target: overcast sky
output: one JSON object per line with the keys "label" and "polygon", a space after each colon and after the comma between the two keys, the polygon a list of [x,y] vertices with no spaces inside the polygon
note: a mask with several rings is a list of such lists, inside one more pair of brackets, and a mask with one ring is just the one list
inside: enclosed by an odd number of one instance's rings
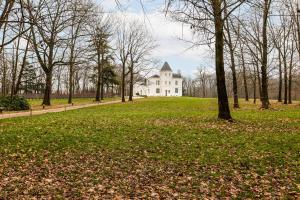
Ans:
{"label": "overcast sky", "polygon": [[[153,57],[160,60],[162,62],[167,61],[171,66],[174,72],[181,71],[184,76],[193,76],[196,70],[200,66],[209,68],[213,66],[210,52],[207,47],[201,47],[197,49],[190,49],[190,44],[183,42],[178,38],[190,39],[192,36],[190,29],[180,23],[173,22],[169,19],[165,17],[162,11],[164,0],[144,0],[145,12],[144,12],[138,0],[118,0],[122,3],[123,11],[128,18],[137,18],[145,21],[157,42],[158,46],[153,53]],[[106,12],[111,11],[115,12],[118,10],[114,0],[97,0]]]}

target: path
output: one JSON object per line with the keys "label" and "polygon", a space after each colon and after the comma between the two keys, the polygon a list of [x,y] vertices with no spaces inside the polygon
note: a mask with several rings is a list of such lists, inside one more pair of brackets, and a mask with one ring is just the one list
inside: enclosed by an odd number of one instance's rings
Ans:
{"label": "path", "polygon": [[48,113],[54,113],[66,111],[79,109],[81,108],[85,108],[89,107],[105,105],[112,104],[121,103],[120,99],[115,101],[113,101],[101,103],[95,103],[82,105],[72,106],[67,106],[59,108],[49,109],[33,111],[19,112],[14,113],[0,114],[0,119],[14,118],[19,117],[31,116],[36,115],[40,115]]}

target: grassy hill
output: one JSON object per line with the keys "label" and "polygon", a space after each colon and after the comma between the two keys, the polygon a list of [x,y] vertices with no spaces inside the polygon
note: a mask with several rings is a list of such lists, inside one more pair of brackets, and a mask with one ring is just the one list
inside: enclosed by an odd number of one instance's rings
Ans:
{"label": "grassy hill", "polygon": [[69,198],[73,199],[92,198],[158,198],[218,198],[223,197],[248,198],[288,198],[295,199],[299,196],[300,182],[299,168],[300,160],[300,107],[299,103],[288,106],[274,103],[272,110],[260,110],[258,105],[242,101],[241,109],[233,110],[234,123],[217,120],[217,101],[213,99],[179,98],[147,98],[124,104],[108,105],[26,118],[0,120],[0,198],[28,198],[32,197],[45,198]]}

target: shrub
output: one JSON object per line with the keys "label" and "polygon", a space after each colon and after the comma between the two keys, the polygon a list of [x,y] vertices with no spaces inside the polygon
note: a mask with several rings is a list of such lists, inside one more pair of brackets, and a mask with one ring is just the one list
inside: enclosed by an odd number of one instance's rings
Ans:
{"label": "shrub", "polygon": [[7,96],[2,96],[4,97],[0,97],[0,107],[2,107],[5,109],[3,110],[11,111],[28,110],[30,107],[28,102],[24,97],[14,96],[13,97]]}

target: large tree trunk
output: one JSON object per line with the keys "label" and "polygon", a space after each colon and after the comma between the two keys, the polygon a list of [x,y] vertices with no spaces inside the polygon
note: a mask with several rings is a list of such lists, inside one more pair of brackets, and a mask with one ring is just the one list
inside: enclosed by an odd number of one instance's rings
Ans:
{"label": "large tree trunk", "polygon": [[52,86],[52,70],[50,70],[44,74],[46,74],[46,82],[44,94],[43,103],[41,104],[45,105],[49,105],[50,107],[51,103],[50,100],[51,96]]}
{"label": "large tree trunk", "polygon": [[263,45],[262,43],[263,49],[262,60],[261,73],[262,77],[261,78],[261,94],[262,108],[267,109],[269,108],[268,86],[268,76],[267,72],[268,62],[268,40],[267,31],[269,12],[270,0],[264,0],[264,4],[263,21],[263,29],[262,33],[263,41]]}
{"label": "large tree trunk", "polygon": [[232,118],[230,112],[227,93],[226,86],[225,78],[224,63],[224,37],[223,22],[221,8],[221,4],[219,1],[217,4],[216,2],[214,13],[215,11],[215,35],[216,39],[215,46],[215,54],[216,74],[217,84],[218,102],[219,112],[218,117],[221,119],[231,120]]}
{"label": "large tree trunk", "polygon": [[71,104],[72,102],[74,90],[73,91],[74,85],[74,59],[73,54],[74,56],[74,47],[73,42],[74,38],[72,36],[72,40],[71,42],[72,44],[70,53],[69,66],[69,90],[68,103]]}

